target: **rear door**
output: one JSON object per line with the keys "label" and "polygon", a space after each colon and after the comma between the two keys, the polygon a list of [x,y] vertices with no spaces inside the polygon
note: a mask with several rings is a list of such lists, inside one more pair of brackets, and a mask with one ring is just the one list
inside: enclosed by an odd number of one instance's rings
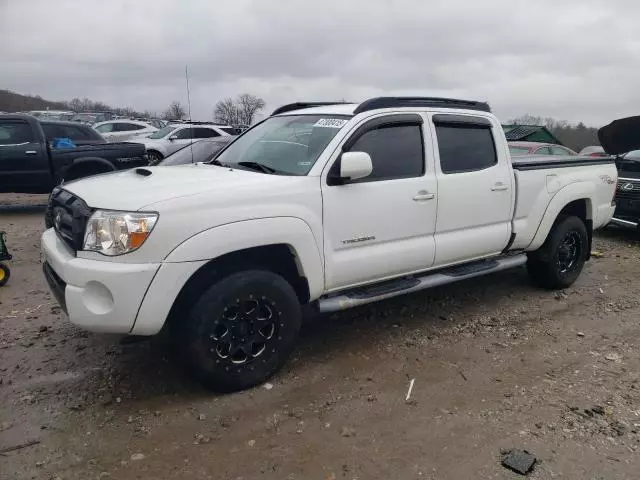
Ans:
{"label": "rear door", "polygon": [[507,245],[511,230],[511,222],[514,199],[514,181],[503,136],[497,136],[503,131],[495,119],[479,116],[448,114],[434,114],[432,120],[436,135],[438,158],[436,172],[438,184],[438,206],[435,239],[436,267],[499,254]]}
{"label": "rear door", "polygon": [[38,136],[27,121],[18,119],[0,119],[0,191],[7,192],[46,192],[51,182],[49,159],[45,144],[40,142]]}

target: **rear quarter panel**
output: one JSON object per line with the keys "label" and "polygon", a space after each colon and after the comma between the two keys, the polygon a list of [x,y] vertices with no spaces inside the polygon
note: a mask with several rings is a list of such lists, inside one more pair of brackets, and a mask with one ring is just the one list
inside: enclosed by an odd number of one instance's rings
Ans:
{"label": "rear quarter panel", "polygon": [[604,164],[582,165],[558,168],[551,167],[531,170],[518,170],[516,165],[515,176],[517,188],[516,208],[513,222],[516,238],[511,248],[516,249],[536,250],[542,245],[561,210],[568,204],[576,200],[586,199],[587,218],[592,221],[594,229],[600,228],[610,221],[613,210],[611,204],[615,190],[617,172],[613,162]]}

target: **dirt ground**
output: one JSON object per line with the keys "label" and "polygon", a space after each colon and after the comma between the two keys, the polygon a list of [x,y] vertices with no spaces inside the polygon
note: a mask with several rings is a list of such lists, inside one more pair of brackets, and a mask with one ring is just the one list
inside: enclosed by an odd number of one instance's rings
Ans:
{"label": "dirt ground", "polygon": [[[37,443],[0,454],[0,479],[290,479],[501,479],[522,478],[500,466],[502,449],[519,448],[535,453],[538,461],[528,479],[640,479],[640,277],[640,240],[626,231],[599,232],[593,248],[603,255],[590,261],[576,285],[564,292],[545,292],[532,287],[523,268],[308,321],[295,357],[268,385],[227,396],[213,395],[191,379],[168,352],[164,338],[131,345],[120,338],[83,332],[69,323],[48,292],[40,267],[39,237],[43,229],[43,197],[0,195],[0,230],[6,230],[13,259],[11,281],[0,290],[0,452],[31,442]],[[409,401],[405,399],[411,379],[415,383]]]}

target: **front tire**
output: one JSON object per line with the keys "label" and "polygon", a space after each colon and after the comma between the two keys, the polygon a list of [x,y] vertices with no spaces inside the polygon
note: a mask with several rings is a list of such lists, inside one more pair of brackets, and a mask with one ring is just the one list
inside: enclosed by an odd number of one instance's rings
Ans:
{"label": "front tire", "polygon": [[6,265],[2,263],[0,263],[0,287],[4,286],[9,280],[11,273],[10,268]]}
{"label": "front tire", "polygon": [[534,283],[541,287],[552,290],[567,288],[573,284],[581,273],[588,254],[589,239],[585,224],[580,218],[573,216],[563,216],[556,221],[543,245],[536,251],[528,254],[527,269]]}
{"label": "front tire", "polygon": [[161,162],[162,161],[164,157],[158,152],[154,151],[147,151],[147,156],[149,163],[150,166],[154,166]]}
{"label": "front tire", "polygon": [[228,275],[207,289],[195,304],[181,329],[181,349],[186,355],[189,366],[200,380],[212,390],[220,392],[231,392],[247,389],[264,382],[282,367],[295,347],[302,322],[301,306],[293,287],[282,277],[272,272],[261,270],[247,270]]}

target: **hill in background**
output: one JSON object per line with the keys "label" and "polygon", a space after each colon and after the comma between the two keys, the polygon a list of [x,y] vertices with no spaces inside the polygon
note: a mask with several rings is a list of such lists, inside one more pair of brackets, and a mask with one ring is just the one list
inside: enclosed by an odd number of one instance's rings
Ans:
{"label": "hill in background", "polygon": [[75,98],[70,101],[54,101],[46,100],[38,95],[25,95],[4,89],[0,89],[0,111],[9,112],[16,112],[36,110],[68,110],[76,112],[97,112],[110,111],[120,115],[138,117],[153,118],[157,116],[153,113],[147,111],[143,112],[136,111],[131,108],[120,108],[110,106],[101,102],[96,102],[86,98],[83,99]]}
{"label": "hill in background", "polygon": [[23,95],[7,90],[0,90],[0,111],[11,112],[38,110],[45,110],[49,109],[54,110],[66,110],[69,106],[64,102],[54,102],[43,99],[39,96]]}

